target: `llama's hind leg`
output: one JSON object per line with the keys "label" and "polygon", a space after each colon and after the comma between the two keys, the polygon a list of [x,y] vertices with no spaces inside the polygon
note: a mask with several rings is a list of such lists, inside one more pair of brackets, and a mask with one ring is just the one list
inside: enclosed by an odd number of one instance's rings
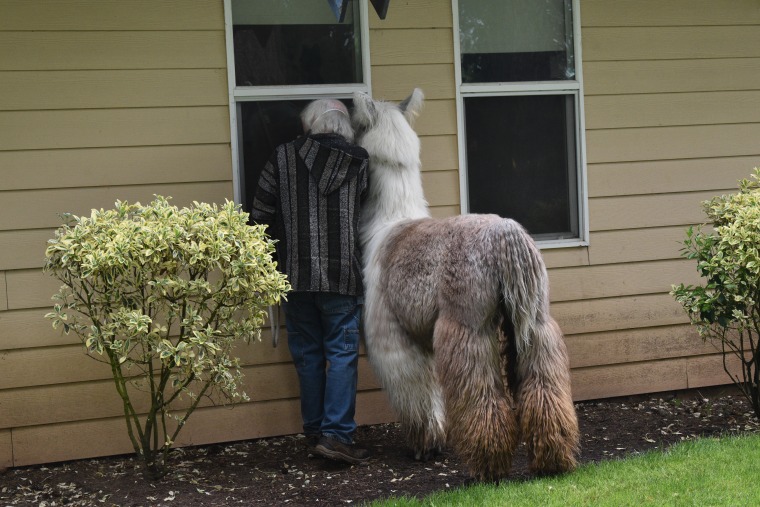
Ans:
{"label": "llama's hind leg", "polygon": [[511,395],[505,388],[501,373],[498,341],[487,333],[480,334],[453,320],[439,317],[434,330],[434,342],[436,365],[446,404],[447,428],[450,442],[469,467],[470,474],[478,480],[494,481],[504,477],[509,473],[519,434],[516,416]]}
{"label": "llama's hind leg", "polygon": [[369,357],[375,373],[388,394],[392,406],[396,412],[406,432],[408,444],[417,460],[427,460],[442,449],[446,442],[444,405],[434,366],[432,353],[413,343],[398,325],[389,321],[385,321],[386,329],[368,344]]}
{"label": "llama's hind leg", "polygon": [[571,394],[568,356],[561,331],[555,321],[550,318],[545,322],[538,325],[527,351],[518,358],[518,369],[519,385],[517,399],[521,431],[527,445],[531,471],[545,474],[569,471],[575,468],[578,449],[579,434],[577,418]]}

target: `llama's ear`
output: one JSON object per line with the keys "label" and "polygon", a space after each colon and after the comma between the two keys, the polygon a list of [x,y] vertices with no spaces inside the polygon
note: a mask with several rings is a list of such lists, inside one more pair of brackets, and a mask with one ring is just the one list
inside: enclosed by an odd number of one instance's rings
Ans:
{"label": "llama's ear", "polygon": [[399,107],[410,124],[412,124],[422,109],[424,101],[424,95],[421,89],[415,88],[410,96],[403,100],[399,105]]}
{"label": "llama's ear", "polygon": [[353,106],[352,119],[355,124],[362,127],[368,127],[374,124],[377,116],[377,111],[373,100],[369,95],[363,92],[353,92]]}

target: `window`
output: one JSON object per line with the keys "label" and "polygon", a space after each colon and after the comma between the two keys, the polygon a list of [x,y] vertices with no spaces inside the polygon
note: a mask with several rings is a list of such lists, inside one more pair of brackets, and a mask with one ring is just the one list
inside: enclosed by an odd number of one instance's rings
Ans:
{"label": "window", "polygon": [[544,246],[577,245],[585,241],[587,234],[584,186],[584,154],[581,81],[578,63],[579,45],[577,38],[577,0],[454,0],[458,34],[457,92],[461,132],[462,202],[463,212],[494,213],[517,220]]}
{"label": "window", "polygon": [[225,14],[227,21],[228,79],[231,84],[231,113],[235,198],[248,211],[262,168],[277,145],[290,141],[303,133],[299,117],[301,110],[311,100],[326,97],[343,99],[350,106],[349,98],[355,90],[369,92],[369,65],[368,61],[366,3],[359,0],[291,0],[274,2],[270,0],[225,0]]}

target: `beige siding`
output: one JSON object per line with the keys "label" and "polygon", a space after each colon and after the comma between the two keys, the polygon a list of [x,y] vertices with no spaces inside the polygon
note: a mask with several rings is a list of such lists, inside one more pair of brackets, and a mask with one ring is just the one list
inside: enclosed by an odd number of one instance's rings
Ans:
{"label": "beige siding", "polygon": [[671,283],[700,283],[695,263],[679,258],[687,226],[705,221],[701,201],[735,190],[737,179],[745,178],[760,161],[760,117],[756,114],[760,101],[759,39],[760,11],[754,1],[658,1],[581,0],[581,7],[590,226],[589,266],[551,270],[553,309],[567,336],[573,370],[574,395],[582,399],[730,383],[715,348],[698,337],[681,308],[668,293]]}

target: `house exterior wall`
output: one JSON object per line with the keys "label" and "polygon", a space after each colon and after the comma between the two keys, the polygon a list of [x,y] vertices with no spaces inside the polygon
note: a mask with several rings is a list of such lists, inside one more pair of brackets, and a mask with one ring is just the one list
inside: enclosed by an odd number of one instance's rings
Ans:
{"label": "house exterior wall", "polygon": [[[44,318],[58,284],[42,272],[45,243],[59,223],[58,212],[85,214],[93,207],[111,207],[116,199],[149,201],[153,194],[171,195],[178,206],[198,201],[221,202],[233,196],[223,0],[89,0],[3,0],[0,9],[0,467],[131,452],[109,370],[84,355],[76,336],[61,336]],[[590,235],[588,247],[543,250],[551,279],[552,311],[568,337],[575,396],[577,400],[723,384],[728,381],[713,347],[702,343],[668,293],[671,283],[698,282],[693,264],[678,257],[685,227],[702,221],[700,201],[730,190],[760,162],[760,30],[760,8],[755,0],[627,0],[581,0],[581,11]],[[416,125],[422,141],[423,181],[434,216],[460,213],[453,14],[450,0],[417,0],[392,3],[386,21],[369,12],[373,95],[399,101],[415,87],[424,89],[428,101]],[[250,402],[230,409],[206,406],[194,412],[179,444],[198,444],[297,432],[300,428],[297,381],[286,347],[271,348],[266,331],[263,344],[240,349]],[[363,356],[357,412],[359,423],[385,422],[394,418]]]}

